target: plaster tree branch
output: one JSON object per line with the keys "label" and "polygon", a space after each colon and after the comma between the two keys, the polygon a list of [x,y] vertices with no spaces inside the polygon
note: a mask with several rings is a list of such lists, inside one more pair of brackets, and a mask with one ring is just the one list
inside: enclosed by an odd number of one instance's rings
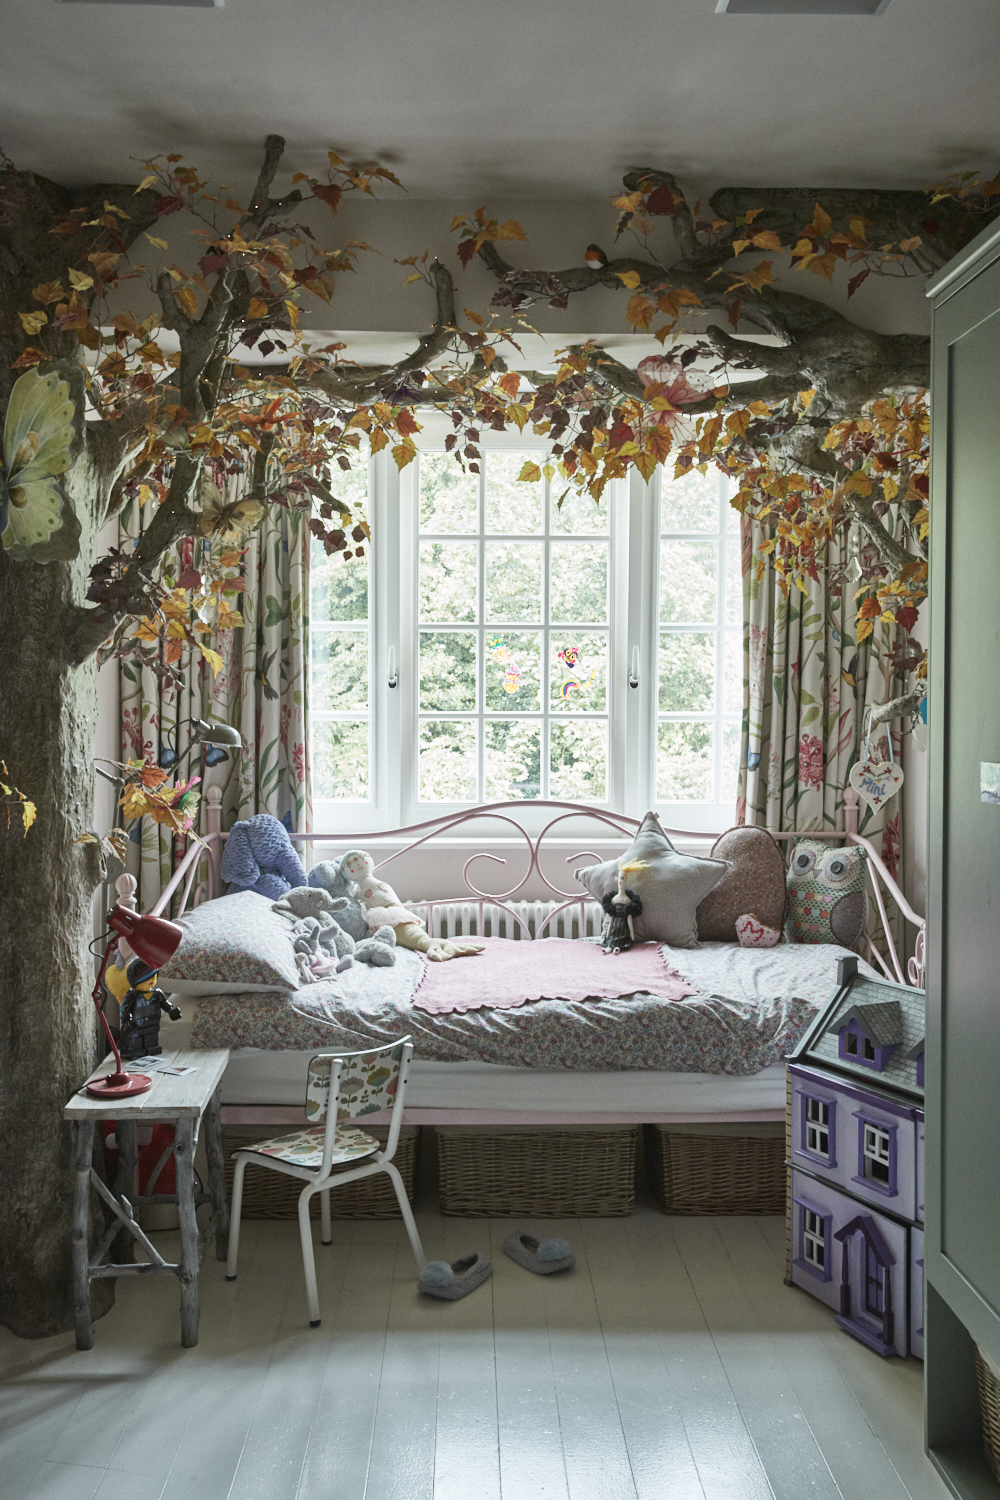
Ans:
{"label": "plaster tree branch", "polygon": [[910,691],[870,710],[868,726],[869,731],[879,725],[890,723],[898,718],[911,716],[917,712],[926,694],[926,684],[922,681]]}
{"label": "plaster tree branch", "polygon": [[877,551],[880,561],[894,571],[898,571],[915,563],[914,555],[888,531],[874,512],[875,496],[863,497],[855,493],[844,496],[844,511],[855,520],[867,540]]}
{"label": "plaster tree branch", "polygon": [[[404,383],[408,374],[423,369],[447,350],[455,333],[455,303],[454,282],[448,269],[435,259],[429,264],[428,272],[435,291],[436,310],[433,328],[421,337],[414,351],[393,365],[364,366],[336,366],[297,374],[295,384],[305,393],[316,394],[335,406],[339,404],[363,404],[385,396]],[[264,380],[288,376],[290,366],[284,365],[243,366],[253,380]]]}
{"label": "plaster tree branch", "polygon": [[674,210],[671,216],[671,222],[676,242],[687,264],[693,266],[720,265],[730,258],[728,246],[706,246],[698,241],[694,218],[683,192],[673,174],[653,168],[638,168],[627,174],[622,181],[627,192],[641,191],[648,193],[651,187],[666,186],[674,198]]}

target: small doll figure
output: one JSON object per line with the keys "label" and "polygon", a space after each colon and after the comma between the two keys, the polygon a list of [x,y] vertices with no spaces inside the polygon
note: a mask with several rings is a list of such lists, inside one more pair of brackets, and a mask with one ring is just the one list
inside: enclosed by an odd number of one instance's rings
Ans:
{"label": "small doll figure", "polygon": [[635,944],[634,918],[642,914],[642,903],[634,891],[626,888],[626,882],[629,874],[643,866],[642,862],[632,862],[619,868],[616,893],[603,898],[602,905],[608,919],[602,939],[602,948],[607,955],[626,952]]}
{"label": "small doll figure", "polygon": [[134,958],[129,964],[126,972],[130,987],[120,1005],[120,1049],[123,1059],[132,1059],[143,1056],[160,1054],[159,1029],[161,1012],[166,1012],[173,1021],[181,1018],[181,1011],[170,1003],[165,993],[156,986],[158,971],[152,970],[140,959]]}

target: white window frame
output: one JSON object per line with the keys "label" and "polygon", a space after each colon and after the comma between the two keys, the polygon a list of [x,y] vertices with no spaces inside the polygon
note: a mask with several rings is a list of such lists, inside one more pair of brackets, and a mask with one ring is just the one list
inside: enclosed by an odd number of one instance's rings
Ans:
{"label": "white window frame", "polygon": [[[863,1156],[866,1163],[864,1176],[882,1186],[888,1186],[891,1176],[892,1132],[886,1128],[868,1121],[863,1121]],[[879,1165],[886,1168],[886,1178],[876,1177],[869,1167],[869,1163]]]}
{"label": "white window frame", "polygon": [[[828,1158],[830,1153],[829,1115],[830,1107],[828,1103],[813,1096],[806,1096],[805,1123],[805,1148],[814,1154]],[[811,1106],[816,1106],[819,1115],[814,1119],[810,1118]]]}
{"label": "white window frame", "polygon": [[[827,1248],[824,1216],[802,1204],[802,1258],[811,1268],[823,1273],[827,1273]],[[810,1219],[815,1220],[815,1226],[810,1226]],[[821,1258],[816,1258],[817,1248]]]}
{"label": "white window frame", "polygon": [[[370,801],[354,802],[313,799],[315,829],[349,833],[405,826],[469,808],[473,803],[434,803],[418,801],[418,663],[419,462],[398,471],[388,449],[369,460],[369,515],[373,534],[369,554],[370,726]],[[665,826],[719,833],[735,821],[735,802],[656,802],[656,748],[658,692],[660,509],[659,474],[648,484],[632,469],[627,480],[609,483],[603,503],[608,505],[609,654],[608,659],[608,797],[588,805],[638,818],[654,807]],[[716,708],[711,715],[678,714],[676,718],[712,718],[721,745],[722,722],[735,716],[723,712],[724,632],[740,629],[725,623],[725,556],[721,552],[716,626],[719,644],[716,663]],[[550,446],[527,431],[522,434],[484,434],[481,450],[528,452],[542,462]],[[440,451],[452,424],[436,414],[418,414],[424,429],[416,438],[418,450]],[[720,499],[720,532],[692,534],[696,539],[725,538],[727,545],[738,545],[738,539],[727,535]],[[394,665],[397,687],[389,687],[390,659]],[[549,816],[540,808],[537,820],[538,830]],[[717,755],[715,785],[721,779]]]}

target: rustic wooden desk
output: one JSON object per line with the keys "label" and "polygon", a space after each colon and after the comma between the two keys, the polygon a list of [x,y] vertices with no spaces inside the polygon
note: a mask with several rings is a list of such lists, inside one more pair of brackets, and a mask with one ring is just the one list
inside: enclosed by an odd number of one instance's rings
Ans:
{"label": "rustic wooden desk", "polygon": [[[220,1112],[220,1081],[229,1059],[229,1050],[164,1052],[156,1063],[194,1069],[180,1076],[153,1072],[150,1091],[115,1101],[93,1099],[82,1090],[73,1096],[63,1113],[75,1128],[75,1190],[73,1220],[73,1267],[77,1349],[93,1348],[90,1283],[95,1278],[131,1275],[175,1274],[180,1282],[182,1345],[190,1348],[198,1343],[198,1270],[203,1250],[214,1230],[217,1260],[227,1260],[229,1223],[223,1167]],[[167,1263],[138,1224],[135,1210],[144,1204],[176,1202],[180,1221],[181,1257],[178,1263]],[[174,1142],[161,1156],[142,1195],[136,1193],[136,1126],[165,1122],[174,1125]],[[94,1134],[98,1121],[115,1118],[121,1158],[118,1176],[113,1193],[93,1169]],[[115,1214],[92,1254],[89,1249],[89,1204],[92,1185]],[[115,1240],[124,1235],[122,1225],[151,1259],[101,1263]],[[209,1191],[196,1193],[193,1161],[202,1117],[205,1122]],[[156,1180],[171,1153],[175,1156],[177,1195],[155,1193]],[[200,1241],[195,1210],[203,1202],[211,1202],[214,1213]],[[90,1077],[98,1078],[112,1069],[115,1059],[108,1057]]]}

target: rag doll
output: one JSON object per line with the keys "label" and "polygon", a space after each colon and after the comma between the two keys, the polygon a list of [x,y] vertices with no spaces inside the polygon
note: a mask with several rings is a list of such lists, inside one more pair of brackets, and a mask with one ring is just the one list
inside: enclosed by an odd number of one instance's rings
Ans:
{"label": "rag doll", "polygon": [[616,892],[603,898],[601,902],[607,918],[606,926],[602,938],[602,946],[605,954],[610,955],[626,952],[634,945],[634,918],[642,914],[642,903],[633,891],[626,888],[627,877],[636,869],[642,867],[641,862],[634,861],[619,867]]}
{"label": "rag doll", "polygon": [[374,862],[369,854],[359,850],[350,850],[340,861],[341,874],[357,884],[357,900],[365,909],[369,928],[374,932],[386,924],[394,930],[397,943],[404,947],[424,953],[429,960],[441,961],[456,957],[481,953],[485,945],[433,938],[425,932],[419,919],[402,905],[392,887],[375,877]]}

